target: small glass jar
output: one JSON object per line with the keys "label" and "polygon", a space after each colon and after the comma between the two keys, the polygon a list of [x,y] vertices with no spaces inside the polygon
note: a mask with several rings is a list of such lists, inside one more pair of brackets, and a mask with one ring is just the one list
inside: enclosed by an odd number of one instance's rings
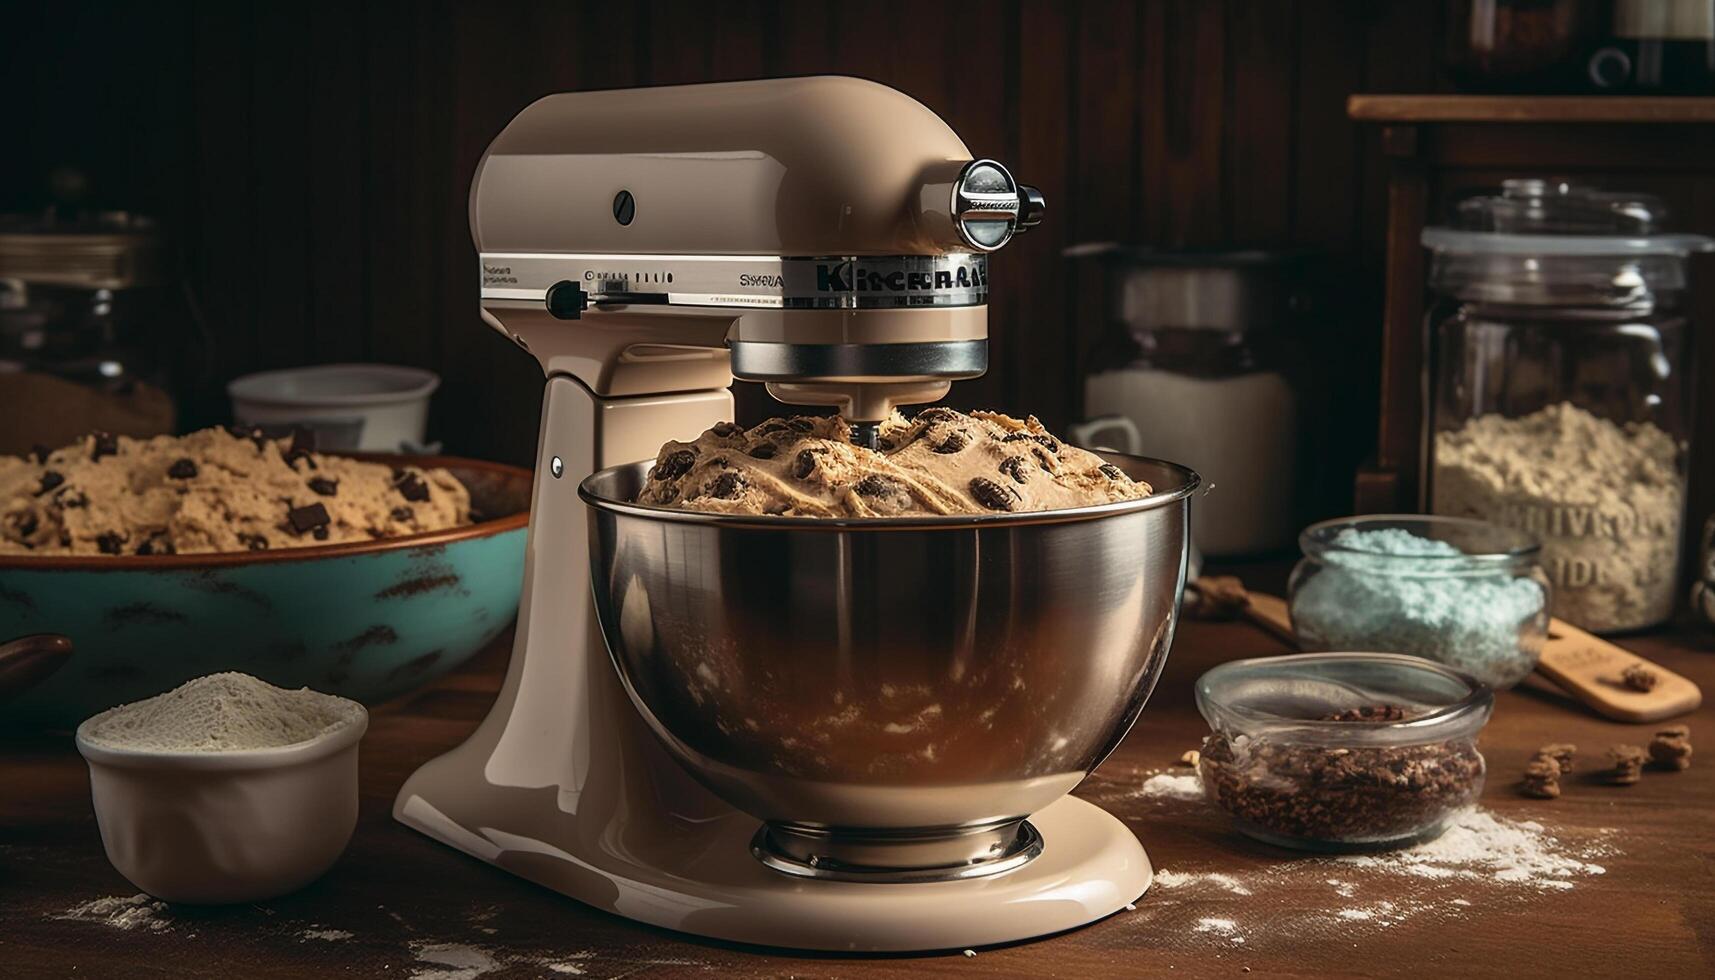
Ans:
{"label": "small glass jar", "polygon": [[1368,650],[1417,655],[1457,668],[1500,690],[1514,686],[1534,669],[1546,639],[1552,588],[1539,562],[1540,544],[1525,532],[1475,520],[1439,517],[1385,515],[1333,520],[1310,526],[1299,538],[1303,556],[1289,580],[1289,609],[1299,648],[1309,651]]}
{"label": "small glass jar", "polygon": [[1196,684],[1197,705],[1212,729],[1200,752],[1199,771],[1208,801],[1229,814],[1240,832],[1270,844],[1317,851],[1368,850],[1408,845],[1438,836],[1455,813],[1477,803],[1487,771],[1475,739],[1493,711],[1493,691],[1472,677],[1420,658],[1391,654],[1319,653],[1233,661],[1205,673]]}
{"label": "small glass jar", "polygon": [[1425,229],[1422,242],[1430,249],[1432,360],[1430,502],[1434,513],[1483,519],[1528,531],[1544,542],[1543,562],[1556,589],[1554,615],[1594,632],[1633,630],[1664,622],[1674,605],[1691,431],[1692,387],[1686,302],[1688,255],[1715,247],[1708,237],[1660,234],[1665,211],[1659,200],[1643,195],[1605,193],[1562,182],[1514,179],[1497,195],[1468,198],[1458,208],[1454,226]]}

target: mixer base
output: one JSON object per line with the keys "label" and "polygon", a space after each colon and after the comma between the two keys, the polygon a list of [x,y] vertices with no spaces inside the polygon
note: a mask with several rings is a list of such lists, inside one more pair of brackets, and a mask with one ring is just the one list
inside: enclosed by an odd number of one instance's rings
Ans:
{"label": "mixer base", "polygon": [[[464,811],[457,821],[420,795],[401,799],[395,813],[403,822],[456,848],[592,906],[653,925],[717,939],[769,946],[831,951],[924,951],[984,946],[1041,937],[1086,925],[1126,907],[1149,887],[1153,869],[1137,838],[1117,819],[1091,803],[1065,797],[1030,817],[1045,843],[1039,856],[1010,871],[985,877],[922,883],[882,883],[794,878],[766,868],[750,852],[756,821],[735,812],[701,823],[692,834],[629,834],[612,827],[585,854],[567,852],[568,841],[543,839],[521,826],[508,826],[530,811],[518,801],[490,800],[473,808],[473,794],[463,794],[450,808]],[[481,795],[513,792],[490,784]],[[549,818],[538,834],[559,822]]]}

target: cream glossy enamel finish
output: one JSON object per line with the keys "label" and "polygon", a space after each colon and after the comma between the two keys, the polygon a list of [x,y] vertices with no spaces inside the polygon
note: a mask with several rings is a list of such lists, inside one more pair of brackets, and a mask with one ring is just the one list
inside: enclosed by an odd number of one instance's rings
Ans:
{"label": "cream glossy enamel finish", "polygon": [[[549,96],[528,107],[497,137],[479,166],[469,207],[481,268],[483,320],[539,359],[547,375],[523,594],[512,660],[496,706],[466,743],[417,770],[396,797],[395,818],[456,848],[591,905],[652,924],[728,940],[830,950],[923,950],[1006,942],[1073,928],[1119,910],[1148,888],[1151,866],[1131,831],[1095,806],[1061,795],[1077,781],[1074,773],[1029,819],[1046,843],[1040,855],[994,875],[904,884],[806,878],[770,870],[750,852],[760,821],[725,803],[672,759],[622,687],[591,600],[591,520],[577,488],[594,471],[652,457],[666,439],[687,440],[733,413],[727,386],[734,376],[766,382],[777,397],[880,417],[896,403],[931,400],[986,367],[987,252],[1039,218],[1042,198],[991,161],[978,161],[934,113],[899,92],[852,78],[810,78]],[[1138,642],[1166,645],[1172,617]]]}

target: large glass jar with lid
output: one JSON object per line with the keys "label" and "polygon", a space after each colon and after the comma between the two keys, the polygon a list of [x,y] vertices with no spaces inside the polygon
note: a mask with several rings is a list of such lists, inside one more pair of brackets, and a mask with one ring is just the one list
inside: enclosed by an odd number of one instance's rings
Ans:
{"label": "large glass jar with lid", "polygon": [[1438,514],[1472,517],[1526,530],[1541,539],[1557,617],[1597,632],[1632,631],[1662,622],[1673,610],[1684,511],[1691,410],[1687,267],[1689,254],[1715,246],[1708,237],[1664,234],[1665,207],[1648,195],[1606,192],[1562,181],[1512,180],[1497,193],[1462,200],[1449,226],[1426,228],[1422,240],[1431,253],[1429,326],[1432,345],[1430,501]]}

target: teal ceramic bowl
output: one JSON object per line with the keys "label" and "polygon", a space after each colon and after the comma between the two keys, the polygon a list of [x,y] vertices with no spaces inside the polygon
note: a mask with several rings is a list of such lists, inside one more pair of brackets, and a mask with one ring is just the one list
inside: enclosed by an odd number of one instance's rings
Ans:
{"label": "teal ceramic bowl", "polygon": [[426,467],[445,466],[470,490],[477,524],[395,539],[238,554],[55,558],[0,556],[0,642],[29,634],[64,634],[73,644],[62,665],[0,706],[0,727],[72,727],[97,711],[160,693],[211,671],[243,671],[283,687],[309,687],[371,704],[415,688],[461,664],[504,631],[513,620],[520,595],[531,480],[529,470],[455,458],[388,457]]}

